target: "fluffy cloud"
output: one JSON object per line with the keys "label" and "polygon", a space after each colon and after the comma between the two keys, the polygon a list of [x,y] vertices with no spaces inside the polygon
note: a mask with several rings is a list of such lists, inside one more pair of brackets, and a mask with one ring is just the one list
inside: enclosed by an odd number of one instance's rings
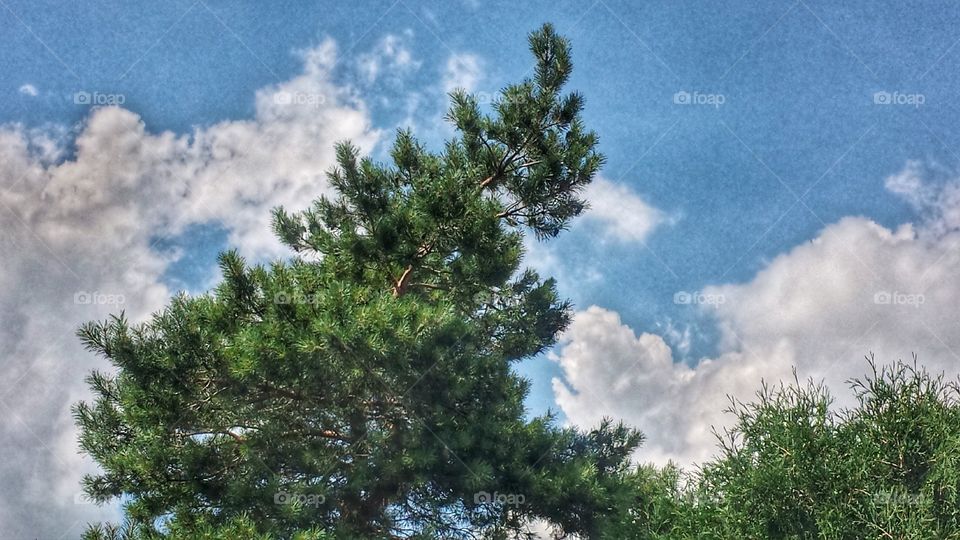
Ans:
{"label": "fluffy cloud", "polygon": [[888,187],[928,211],[929,218],[917,225],[905,224],[893,231],[863,217],[848,217],[823,229],[815,239],[779,256],[747,283],[708,287],[690,301],[691,309],[711,310],[722,333],[722,354],[690,366],[675,362],[670,348],[659,335],[633,332],[615,313],[595,306],[577,314],[556,356],[565,378],[553,381],[557,402],[573,424],[592,425],[605,415],[624,419],[642,429],[649,437],[638,458],[661,463],[671,458],[685,464],[703,461],[714,452],[711,426],[721,427],[728,418],[722,412],[728,395],[750,400],[762,379],[773,382],[792,379],[793,366],[800,378],[824,380],[838,397],[838,407],[851,404],[845,381],[866,373],[865,353],[874,352],[879,362],[888,362],[918,354],[921,364],[955,376],[960,358],[960,324],[955,315],[960,296],[960,232],[953,218],[958,210],[955,182],[939,183],[937,188],[917,175],[917,164],[909,164],[905,170],[887,180]]}
{"label": "fluffy cloud", "polygon": [[647,203],[626,185],[614,182],[599,176],[585,189],[584,196],[590,205],[582,220],[599,225],[605,237],[624,242],[643,242],[656,227],[667,220],[663,212]]}
{"label": "fluffy cloud", "polygon": [[448,93],[456,89],[462,89],[468,92],[474,92],[483,76],[482,61],[478,56],[468,53],[454,53],[449,57],[446,65],[442,81],[444,91]]}
{"label": "fluffy cloud", "polygon": [[0,523],[7,538],[77,537],[88,521],[117,518],[115,508],[99,508],[76,499],[80,475],[94,466],[78,454],[69,405],[88,396],[82,378],[91,370],[109,367],[81,349],[73,333],[80,323],[124,310],[132,319],[140,319],[164,305],[170,293],[161,278],[172,259],[151,248],[156,240],[183,233],[189,225],[215,223],[229,231],[229,241],[247,255],[260,260],[284,253],[269,231],[269,209],[279,204],[298,209],[327,189],[324,173],[333,163],[333,142],[349,138],[368,151],[378,139],[365,107],[350,89],[333,85],[328,77],[337,57],[333,42],[303,52],[303,70],[297,77],[257,92],[255,117],[196,128],[191,134],[151,133],[136,113],[116,107],[95,109],[76,131],[71,145],[62,140],[67,131],[42,133],[17,125],[0,126],[0,249],[4,254],[4,270],[0,275],[0,343],[5,344],[0,371],[0,451],[6,457],[0,467]]}
{"label": "fluffy cloud", "polygon": [[[944,172],[916,161],[910,161],[900,173],[888,177],[885,183],[887,189],[902,196],[916,210],[930,216],[930,233],[941,234],[952,229],[960,228],[960,180],[946,176]],[[941,177],[931,182],[930,177]]]}
{"label": "fluffy cloud", "polygon": [[34,97],[38,96],[38,90],[34,85],[30,84],[25,84],[19,87],[19,92],[24,95],[31,96],[29,97]]}
{"label": "fluffy cloud", "polygon": [[[629,248],[631,244],[643,243],[657,227],[671,222],[664,212],[650,205],[626,185],[612,181],[602,176],[597,176],[582,195],[589,203],[589,208],[571,224],[571,237],[579,237],[577,241],[617,243]],[[604,277],[602,260],[598,258],[591,260],[579,260],[577,264],[569,264],[551,242],[540,241],[528,234],[524,240],[525,260],[542,275],[555,277],[560,283],[600,285]],[[690,342],[686,331],[682,332],[670,325],[667,329],[679,343]]]}
{"label": "fluffy cloud", "polygon": [[357,61],[359,71],[367,83],[372,83],[384,76],[398,77],[420,68],[421,63],[414,58],[408,44],[413,35],[412,31],[408,30],[402,34],[389,34],[383,37],[372,51],[360,55]]}

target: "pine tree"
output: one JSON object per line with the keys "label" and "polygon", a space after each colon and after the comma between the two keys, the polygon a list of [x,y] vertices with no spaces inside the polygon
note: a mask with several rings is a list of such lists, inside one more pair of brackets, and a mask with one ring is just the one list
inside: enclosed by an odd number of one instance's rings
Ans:
{"label": "pine tree", "polygon": [[[639,432],[606,423],[588,433],[558,427],[551,415],[527,420],[523,403],[529,384],[512,370],[515,363],[549,349],[570,319],[570,304],[559,298],[554,282],[522,267],[524,233],[544,240],[558,235],[586,206],[580,195],[602,164],[595,135],[581,124],[582,96],[561,91],[572,69],[568,43],[547,24],[528,38],[536,63],[535,77],[507,87],[488,110],[463,91],[454,92],[448,117],[459,133],[439,152],[430,152],[407,131],[398,132],[388,165],[374,162],[348,143],[337,146],[337,168],[328,175],[337,196],[319,199],[300,213],[274,212],[275,234],[296,253],[290,260],[252,267],[232,251],[220,256],[223,282],[208,295],[176,297],[147,323],[133,326],[122,316],[84,326],[79,333],[87,347],[113,362],[115,374],[93,373],[88,379],[97,401],[74,407],[83,449],[101,465],[102,473],[85,479],[85,489],[97,502],[123,497],[126,536],[138,538],[227,537],[233,529],[274,538],[437,538],[507,537],[531,519],[545,519],[564,531],[592,535],[617,492],[630,454],[640,442]],[[117,536],[95,526],[87,538]]]}

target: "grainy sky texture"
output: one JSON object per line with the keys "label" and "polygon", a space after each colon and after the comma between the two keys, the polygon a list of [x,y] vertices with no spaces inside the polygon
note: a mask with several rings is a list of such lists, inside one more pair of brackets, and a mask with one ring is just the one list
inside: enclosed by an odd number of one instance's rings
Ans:
{"label": "grainy sky texture", "polygon": [[560,346],[519,368],[532,380],[531,415],[553,407],[569,422],[589,427],[606,415],[633,423],[648,435],[638,460],[697,463],[712,453],[711,426],[722,427],[727,394],[748,399],[764,379],[821,378],[836,390],[866,370],[865,353],[887,362],[916,353],[924,365],[955,375],[960,369],[960,85],[960,7],[954,2],[834,2],[809,0],[757,2],[496,1],[234,2],[207,0],[87,2],[0,0],[0,455],[0,531],[4,538],[77,538],[87,521],[117,518],[119,506],[98,508],[79,498],[78,479],[94,465],[78,454],[69,405],[87,396],[82,377],[92,369],[108,368],[81,348],[73,332],[80,323],[123,310],[134,319],[146,318],[178,290],[201,292],[217,280],[216,251],[233,246],[255,261],[288,256],[269,231],[269,209],[281,204],[295,211],[329,189],[325,179],[335,141],[349,139],[382,160],[395,128],[410,127],[433,149],[453,133],[443,120],[448,90],[463,86],[488,102],[503,85],[531,74],[525,35],[546,21],[572,40],[576,70],[570,85],[587,96],[586,122],[599,133],[608,164],[587,194],[593,206],[561,239],[529,243],[528,264],[555,277],[578,311]]}

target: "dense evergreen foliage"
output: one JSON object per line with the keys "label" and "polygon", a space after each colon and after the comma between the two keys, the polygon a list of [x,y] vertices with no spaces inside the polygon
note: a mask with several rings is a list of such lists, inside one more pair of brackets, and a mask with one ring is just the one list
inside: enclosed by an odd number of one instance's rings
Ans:
{"label": "dense evergreen foliage", "polygon": [[365,159],[347,142],[337,147],[338,167],[328,176],[337,196],[317,200],[310,209],[293,215],[279,208],[274,215],[276,233],[297,254],[292,260],[251,267],[234,252],[221,255],[223,281],[211,294],[178,297],[146,324],[133,326],[121,316],[84,326],[79,333],[87,347],[110,360],[117,372],[90,375],[97,401],[76,406],[82,449],[99,462],[103,473],[86,479],[85,489],[97,502],[122,497],[127,521],[119,534],[94,527],[87,537],[187,538],[268,535],[279,538],[502,537],[517,533],[530,519],[545,519],[565,531],[595,535],[640,436],[636,431],[606,423],[587,433],[557,427],[551,417],[526,419],[523,402],[529,385],[512,371],[512,364],[548,349],[569,320],[570,306],[558,297],[554,283],[521,266],[525,230],[542,239],[556,236],[585,207],[578,195],[602,165],[595,134],[581,125],[582,96],[561,91],[572,70],[568,44],[547,25],[529,37],[536,64],[535,77],[507,87],[489,112],[464,92],[454,92],[449,117],[459,133],[439,154],[426,150],[408,131],[397,134],[389,166]]}
{"label": "dense evergreen foliage", "polygon": [[636,470],[629,481],[639,503],[618,517],[606,529],[607,537],[631,539],[731,539],[735,538],[804,539],[846,539],[850,538],[925,539],[960,538],[960,388],[913,365],[900,362],[872,370],[871,376],[850,383],[858,405],[846,410],[833,407],[828,389],[812,383],[764,388],[753,403],[734,403],[729,411],[736,416],[735,425],[721,437],[718,457],[688,476],[673,468],[658,470],[644,466]]}

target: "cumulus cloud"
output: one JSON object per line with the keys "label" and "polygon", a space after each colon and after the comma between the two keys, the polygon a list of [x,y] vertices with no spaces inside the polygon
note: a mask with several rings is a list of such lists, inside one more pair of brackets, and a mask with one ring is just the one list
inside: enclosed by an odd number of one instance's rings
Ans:
{"label": "cumulus cloud", "polygon": [[448,57],[442,80],[443,90],[448,93],[458,88],[470,92],[476,91],[478,83],[482,80],[483,76],[482,60],[476,55],[469,53],[455,53]]}
{"label": "cumulus cloud", "polygon": [[38,96],[38,91],[36,87],[32,84],[27,83],[19,87],[19,92],[24,95],[31,96],[29,97],[34,97]]}
{"label": "cumulus cloud", "polygon": [[[597,175],[582,195],[589,203],[589,208],[571,224],[571,236],[587,242],[614,242],[628,248],[631,244],[645,242],[658,226],[672,222],[664,212],[649,204],[627,186]],[[562,257],[562,250],[558,250],[550,241],[541,241],[528,234],[524,239],[525,260],[542,275],[555,277],[560,283],[600,285],[604,279],[603,262],[600,258],[589,260],[580,260],[579,264],[569,265]],[[685,348],[689,348],[689,333],[669,326],[668,330]]]}
{"label": "cumulus cloud", "polygon": [[658,335],[637,332],[622,323],[618,314],[595,306],[577,314],[555,357],[565,376],[552,382],[559,405],[573,424],[592,425],[605,415],[623,419],[641,428],[649,438],[637,458],[662,463],[671,458],[683,464],[702,462],[715,452],[711,426],[722,427],[729,418],[722,413],[728,395],[751,400],[762,378],[773,383],[791,379],[794,366],[799,377],[826,381],[838,398],[837,407],[851,405],[845,382],[866,372],[865,354],[872,351],[882,363],[917,354],[925,367],[955,375],[960,361],[960,326],[955,315],[960,296],[960,232],[953,217],[958,208],[951,181],[936,188],[916,175],[916,164],[909,164],[905,170],[888,179],[887,186],[896,193],[917,198],[919,208],[928,209],[927,219],[890,230],[864,217],[848,217],[823,229],[813,241],[797,246],[774,259],[749,282],[708,287],[689,301],[690,308],[712,311],[722,335],[721,354],[690,366],[676,361],[667,343]]}
{"label": "cumulus cloud", "polygon": [[81,474],[92,471],[93,464],[78,454],[69,405],[88,396],[82,379],[90,370],[109,368],[80,348],[73,332],[80,323],[124,310],[135,321],[162,307],[171,293],[161,279],[173,256],[152,249],[155,241],[182,233],[191,225],[216,224],[228,230],[229,241],[249,257],[263,259],[285,254],[269,230],[269,209],[277,205],[300,209],[328,188],[324,174],[333,164],[333,142],[349,138],[368,151],[378,139],[363,102],[350,89],[333,85],[329,76],[337,57],[334,43],[327,41],[302,53],[303,69],[299,76],[257,92],[255,117],[199,127],[189,134],[152,133],[136,113],[116,107],[94,109],[76,130],[71,144],[64,143],[60,133],[44,133],[19,125],[0,126],[0,249],[4,254],[4,270],[0,275],[0,343],[4,344],[0,391],[0,451],[6,457],[0,467],[0,520],[5,535],[12,538],[76,538],[87,522],[118,517],[115,508],[99,508],[76,498]]}
{"label": "cumulus cloud", "polygon": [[585,222],[598,224],[604,236],[622,242],[643,242],[657,226],[668,220],[662,211],[650,205],[626,185],[614,182],[603,177],[598,177],[585,189],[584,196],[591,206],[582,218]]}
{"label": "cumulus cloud", "polygon": [[367,83],[372,83],[385,76],[397,78],[416,70],[421,66],[421,62],[415,59],[409,47],[409,41],[413,38],[413,33],[410,29],[401,34],[389,34],[383,37],[377,44],[374,49],[369,52],[359,55],[357,62],[359,71]]}
{"label": "cumulus cloud", "polygon": [[[918,161],[909,161],[902,171],[887,178],[885,185],[888,190],[901,196],[916,210],[930,216],[928,230],[936,235],[952,229],[960,228],[960,180],[945,174],[933,167],[925,165]],[[931,177],[937,178],[931,181]]]}

